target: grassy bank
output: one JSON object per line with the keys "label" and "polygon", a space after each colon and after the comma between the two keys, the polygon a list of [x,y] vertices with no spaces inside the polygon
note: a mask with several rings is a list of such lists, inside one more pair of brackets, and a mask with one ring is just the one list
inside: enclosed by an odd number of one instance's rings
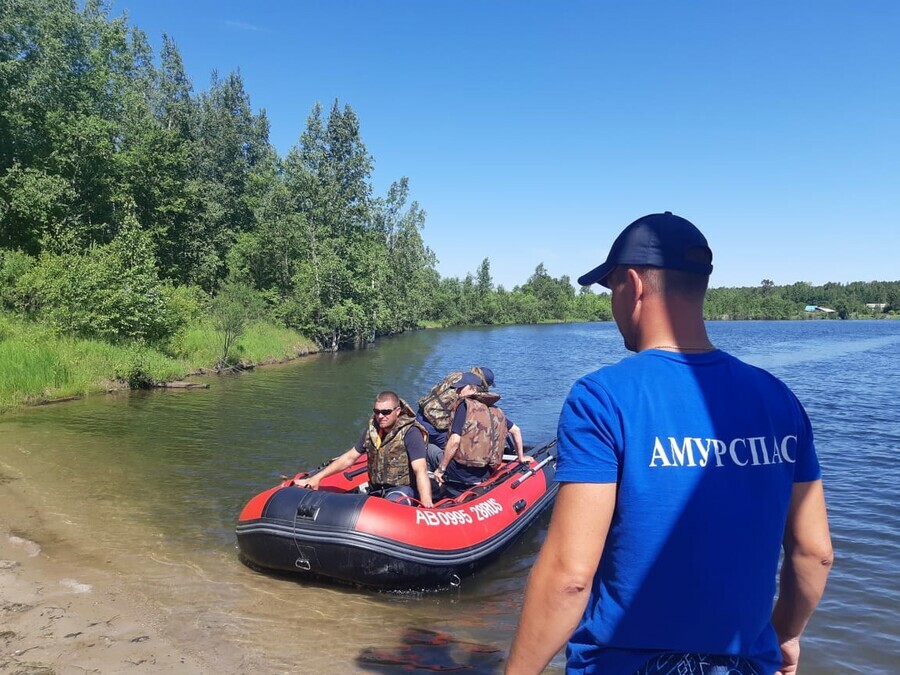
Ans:
{"label": "grassy bank", "polygon": [[[0,413],[21,406],[112,389],[135,388],[178,379],[198,370],[212,368],[222,354],[223,337],[210,322],[201,322],[187,328],[162,349],[133,344],[114,345],[105,342],[62,336],[39,324],[27,322],[11,315],[0,315]],[[282,361],[315,351],[316,344],[293,331],[262,322],[248,325],[232,350],[232,360],[247,365]]]}

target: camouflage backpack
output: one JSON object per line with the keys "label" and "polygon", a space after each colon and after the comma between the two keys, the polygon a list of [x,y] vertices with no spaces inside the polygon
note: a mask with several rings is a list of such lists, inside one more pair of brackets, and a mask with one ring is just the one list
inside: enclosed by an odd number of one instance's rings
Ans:
{"label": "camouflage backpack", "polygon": [[[424,418],[436,429],[442,431],[449,429],[452,420],[452,416],[458,397],[457,391],[453,386],[463,374],[463,371],[455,371],[450,373],[439,383],[433,387],[429,393],[419,399],[418,403]],[[474,366],[469,370],[482,380],[482,391],[487,391],[488,386],[481,368]]]}
{"label": "camouflage backpack", "polygon": [[503,411],[493,405],[500,399],[500,395],[495,393],[476,393],[459,400],[466,402],[466,419],[457,451],[452,460],[464,466],[475,467],[489,466],[494,471],[501,463],[503,451],[508,430],[506,417]]}

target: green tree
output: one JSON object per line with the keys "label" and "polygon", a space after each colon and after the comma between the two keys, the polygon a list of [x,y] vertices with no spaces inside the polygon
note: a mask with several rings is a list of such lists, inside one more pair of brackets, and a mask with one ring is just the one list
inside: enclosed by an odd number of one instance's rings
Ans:
{"label": "green tree", "polygon": [[900,282],[894,282],[886,291],[884,299],[887,306],[885,311],[894,312],[900,312]]}
{"label": "green tree", "polygon": [[36,255],[46,245],[57,249],[109,242],[116,234],[111,225],[117,221],[115,193],[119,180],[115,157],[121,139],[127,103],[146,55],[143,35],[130,31],[124,19],[108,20],[102,2],[88,0],[81,11],[65,0],[31,0],[27,2],[8,2],[0,17],[0,99],[0,202],[8,206],[0,210],[0,246],[19,248]]}
{"label": "green tree", "polygon": [[607,321],[612,320],[611,303],[609,293],[598,294],[594,293],[589,287],[582,287],[577,295],[570,304],[571,309],[570,314],[567,318],[573,321]]}
{"label": "green tree", "polygon": [[574,297],[574,290],[568,278],[556,279],[550,276],[541,262],[536,268],[534,273],[521,288],[522,292],[532,296],[537,300],[541,319],[564,320],[567,308]]}
{"label": "green tree", "polygon": [[475,304],[473,312],[475,322],[483,324],[492,324],[498,322],[499,306],[497,296],[494,291],[493,282],[490,272],[490,260],[486,257],[477,269],[475,276]]}
{"label": "green tree", "polygon": [[386,249],[379,237],[372,213],[371,188],[368,181],[373,163],[359,135],[358,119],[348,105],[341,109],[335,101],[326,125],[323,121],[319,104],[314,107],[298,145],[291,149],[285,161],[285,180],[302,216],[306,254],[294,277],[288,320],[317,339],[327,348],[336,349],[345,344],[363,342],[377,332],[378,302],[373,291],[384,277],[382,258]]}
{"label": "green tree", "polygon": [[173,289],[159,280],[151,239],[131,215],[126,218],[118,234],[110,244],[93,246],[83,252],[61,253],[44,252],[35,264],[16,283],[14,290],[17,306],[62,332],[111,341],[126,340],[162,342],[178,328],[181,317],[170,304]]}
{"label": "green tree", "polygon": [[266,171],[273,152],[268,140],[268,123],[263,114],[254,115],[240,75],[234,72],[221,80],[214,72],[209,91],[199,96],[192,147],[192,176],[189,188],[199,203],[194,219],[186,224],[183,277],[211,291],[226,274],[226,256],[240,233],[253,231],[255,224],[253,209],[259,198],[251,189],[255,172]]}
{"label": "green tree", "polygon": [[425,314],[427,299],[434,291],[434,274],[435,256],[425,245],[421,235],[426,215],[415,200],[406,208],[409,192],[408,179],[404,177],[390,186],[386,199],[376,200],[375,204],[381,207],[377,220],[377,230],[385,248],[382,255],[375,246],[375,274],[378,303],[376,315],[382,318],[375,324],[378,332],[392,333],[406,330],[416,327]]}
{"label": "green tree", "polygon": [[240,361],[236,350],[237,342],[245,332],[247,326],[251,321],[261,319],[264,313],[264,303],[258,294],[248,285],[230,280],[223,283],[211,303],[210,308],[214,323],[221,336],[221,351],[216,366],[219,370],[234,367]]}
{"label": "green tree", "polygon": [[504,297],[503,315],[512,323],[519,323],[528,324],[540,322],[543,318],[541,306],[540,302],[536,296],[530,293],[526,293],[518,287]]}
{"label": "green tree", "polygon": [[189,226],[202,207],[197,195],[199,185],[192,178],[192,127],[196,126],[197,107],[193,101],[191,84],[184,71],[180,55],[174,42],[164,33],[159,68],[143,77],[144,86],[133,95],[125,143],[118,158],[122,174],[122,191],[134,199],[140,221],[152,235],[162,275],[170,279],[187,280],[193,277],[188,253],[192,248],[188,240],[191,231]]}

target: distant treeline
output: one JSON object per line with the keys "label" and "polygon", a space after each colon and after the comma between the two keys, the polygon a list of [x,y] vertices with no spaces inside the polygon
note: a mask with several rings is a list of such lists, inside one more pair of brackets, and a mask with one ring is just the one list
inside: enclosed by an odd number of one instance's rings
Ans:
{"label": "distant treeline", "polygon": [[868,318],[900,314],[900,281],[884,282],[880,281],[866,282],[837,283],[831,282],[818,286],[803,282],[778,287],[770,280],[764,279],[758,287],[724,288],[713,288],[708,292],[705,307],[706,319],[791,319],[811,317]]}
{"label": "distant treeline", "polygon": [[[435,256],[421,237],[427,215],[411,197],[408,179],[401,176],[382,196],[372,190],[373,159],[362,142],[359,119],[349,105],[313,106],[295,145],[281,158],[269,141],[269,124],[264,111],[254,112],[239,73],[213,74],[207,91],[194,91],[174,42],[164,34],[160,53],[155,56],[145,34],[122,18],[112,18],[102,2],[66,0],[6,0],[0,19],[0,302],[5,310],[64,334],[108,341],[145,342],[165,351],[190,323],[213,318],[227,335],[238,335],[243,321],[260,320],[296,329],[330,350],[422,326],[611,319],[609,296],[573,288],[569,277],[552,278],[540,263],[524,284],[509,290],[493,285],[488,258],[463,279],[439,277]],[[899,307],[897,283],[775,287],[764,283],[759,289],[718,289],[710,293],[710,316],[734,318],[791,318],[802,315],[804,304],[830,305],[844,316],[867,314],[864,303],[881,302],[894,312]]]}
{"label": "distant treeline", "polygon": [[[576,293],[567,276],[556,279],[549,276],[541,264],[526,283],[509,292],[491,287],[486,260],[477,276],[468,276],[461,282],[457,279],[445,279],[440,283],[445,295],[439,298],[445,322],[449,325],[512,323],[535,323],[545,321],[600,321],[612,319],[610,296],[583,288]],[[900,282],[877,282],[827,283],[817,287],[803,281],[787,286],[776,286],[770,280],[763,280],[758,287],[712,288],[708,291],[705,306],[705,318],[712,320],[839,318],[874,318],[900,314]]]}

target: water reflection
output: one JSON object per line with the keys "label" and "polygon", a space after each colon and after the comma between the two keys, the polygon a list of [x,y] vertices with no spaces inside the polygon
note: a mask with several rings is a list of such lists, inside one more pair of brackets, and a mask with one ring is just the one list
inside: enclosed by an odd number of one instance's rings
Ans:
{"label": "water reflection", "polygon": [[400,645],[392,650],[373,648],[365,649],[355,661],[366,672],[387,673],[394,673],[398,671],[427,673],[434,672],[496,673],[501,671],[505,655],[503,651],[493,646],[470,641],[459,640],[444,632],[409,627],[401,636]]}

